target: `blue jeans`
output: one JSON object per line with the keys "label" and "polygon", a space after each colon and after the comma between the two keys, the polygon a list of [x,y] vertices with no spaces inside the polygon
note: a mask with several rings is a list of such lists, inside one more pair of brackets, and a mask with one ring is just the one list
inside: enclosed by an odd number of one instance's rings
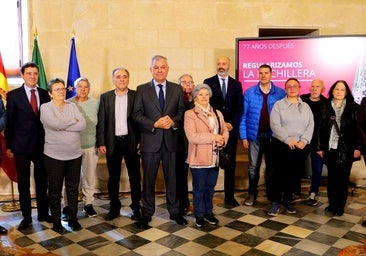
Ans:
{"label": "blue jeans", "polygon": [[311,153],[311,161],[312,173],[311,180],[310,193],[313,192],[317,193],[318,195],[321,178],[321,177],[323,166],[323,159],[317,154],[315,150],[312,150]]}
{"label": "blue jeans", "polygon": [[206,214],[212,214],[213,202],[214,188],[217,182],[219,167],[213,167],[211,168],[191,168],[192,175],[193,195],[193,201],[194,213],[195,217],[202,217]]}
{"label": "blue jeans", "polygon": [[262,160],[263,154],[265,155],[265,159],[266,167],[269,166],[268,155],[270,143],[270,136],[268,132],[259,132],[258,136],[256,141],[249,141],[249,149],[248,154],[249,162],[248,173],[249,183],[249,187],[248,192],[256,197],[258,193],[257,187],[260,176],[260,168]]}

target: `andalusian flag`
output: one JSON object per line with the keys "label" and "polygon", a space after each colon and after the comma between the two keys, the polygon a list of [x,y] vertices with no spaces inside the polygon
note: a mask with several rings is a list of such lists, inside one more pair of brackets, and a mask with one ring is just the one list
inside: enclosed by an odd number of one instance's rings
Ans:
{"label": "andalusian flag", "polygon": [[[6,147],[5,143],[4,134],[2,133],[0,134],[1,158],[1,166],[3,170],[12,181],[17,182],[17,173],[15,167],[14,159],[13,158],[9,158],[6,154]],[[4,102],[6,102],[6,96],[9,89],[5,71],[1,55],[1,51],[0,53],[0,91],[3,103]]]}
{"label": "andalusian flag", "polygon": [[9,89],[8,84],[4,67],[1,55],[1,51],[0,54],[0,93],[3,100],[4,102],[6,99],[6,95]]}
{"label": "andalusian flag", "polygon": [[35,35],[34,40],[34,46],[32,56],[32,62],[33,62],[38,65],[39,69],[39,73],[38,84],[39,87],[44,89],[47,90],[47,80],[43,63],[40,51],[38,46],[37,35]]}

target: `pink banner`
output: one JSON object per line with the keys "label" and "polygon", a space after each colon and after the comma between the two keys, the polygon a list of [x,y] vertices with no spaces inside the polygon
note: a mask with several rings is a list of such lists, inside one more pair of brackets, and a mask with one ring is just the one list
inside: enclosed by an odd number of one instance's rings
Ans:
{"label": "pink banner", "polygon": [[243,86],[244,91],[249,87],[258,83],[258,69],[261,64],[269,64],[272,68],[272,81],[278,86],[283,87],[286,80],[291,77],[297,78],[302,86],[301,93],[307,93],[310,84],[313,79],[318,78],[322,79],[326,85],[326,95],[331,85],[337,80],[341,79],[347,81],[352,90],[357,102],[366,94],[366,36],[331,36],[329,37],[284,38],[268,39],[237,39],[237,76]]}

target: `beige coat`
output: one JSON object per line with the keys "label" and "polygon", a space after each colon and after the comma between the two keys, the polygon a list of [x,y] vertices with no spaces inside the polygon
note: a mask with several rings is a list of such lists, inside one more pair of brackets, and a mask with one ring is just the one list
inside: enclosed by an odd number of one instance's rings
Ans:
{"label": "beige coat", "polygon": [[[208,117],[201,113],[199,109],[196,107],[192,109],[185,112],[184,121],[184,127],[185,133],[189,143],[188,148],[188,156],[186,162],[191,165],[206,166],[204,165],[211,166],[213,159],[213,150],[215,143],[215,135],[209,131],[209,122]],[[228,130],[225,124],[224,119],[220,111],[217,110],[221,126],[222,131],[221,133],[224,137],[226,146],[229,136]],[[212,115],[215,115],[214,111]]]}

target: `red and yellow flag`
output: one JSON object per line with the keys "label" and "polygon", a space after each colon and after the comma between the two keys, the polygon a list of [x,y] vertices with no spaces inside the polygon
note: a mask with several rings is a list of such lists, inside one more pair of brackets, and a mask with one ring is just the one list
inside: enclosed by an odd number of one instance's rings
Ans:
{"label": "red and yellow flag", "polygon": [[[17,174],[15,166],[14,159],[12,158],[7,157],[6,152],[6,147],[5,142],[4,135],[1,131],[0,137],[1,153],[1,167],[3,170],[12,181],[17,182]],[[0,92],[3,102],[6,102],[6,96],[9,89],[9,88],[5,71],[0,51]]]}
{"label": "red and yellow flag", "polygon": [[4,102],[6,99],[6,95],[9,89],[8,84],[4,67],[1,55],[1,51],[0,54],[0,94]]}

